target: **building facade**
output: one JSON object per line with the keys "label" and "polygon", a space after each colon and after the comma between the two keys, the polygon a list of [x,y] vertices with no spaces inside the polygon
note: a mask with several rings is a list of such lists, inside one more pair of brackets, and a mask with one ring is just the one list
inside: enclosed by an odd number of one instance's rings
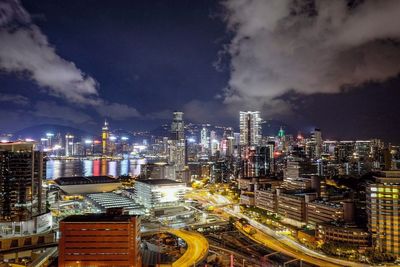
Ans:
{"label": "building facade", "polygon": [[373,246],[383,252],[398,255],[400,255],[400,201],[399,197],[400,193],[400,171],[385,171],[380,173],[380,175],[375,177],[375,182],[369,184],[366,191],[367,203],[368,225],[369,230],[372,234]]}
{"label": "building facade", "polygon": [[34,143],[28,142],[12,142],[10,143],[4,143],[0,144],[0,222],[18,222],[27,221],[46,212],[46,193],[42,185],[42,181],[45,176],[45,162],[43,152],[35,151],[35,147]]}
{"label": "building facade", "polygon": [[240,145],[245,146],[256,146],[260,144],[261,138],[261,124],[262,120],[260,116],[260,112],[258,111],[240,111]]}
{"label": "building facade", "polygon": [[162,208],[181,205],[184,201],[183,197],[187,189],[185,183],[167,179],[145,179],[143,180],[137,180],[135,184],[135,190],[136,198],[137,202],[143,205],[146,209]]}
{"label": "building facade", "polygon": [[81,267],[96,266],[119,266],[134,267],[141,266],[140,244],[141,240],[140,229],[140,218],[135,216],[125,215],[101,214],[91,214],[89,215],[76,215],[70,216],[60,221],[60,231],[61,237],[59,241],[59,252],[58,267],[64,267],[77,266]]}

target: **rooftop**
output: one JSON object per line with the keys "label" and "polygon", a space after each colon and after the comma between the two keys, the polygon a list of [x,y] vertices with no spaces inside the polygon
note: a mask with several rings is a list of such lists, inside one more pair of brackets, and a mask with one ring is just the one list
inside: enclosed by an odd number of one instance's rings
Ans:
{"label": "rooftop", "polygon": [[89,184],[110,183],[116,183],[120,182],[116,179],[109,176],[85,176],[87,177],[81,176],[73,176],[71,177],[60,177],[55,180],[54,181],[59,185],[70,185]]}
{"label": "rooftop", "polygon": [[76,215],[72,215],[62,219],[62,222],[128,222],[132,219],[130,218],[135,218],[139,216],[131,215],[117,215],[107,214],[103,213],[105,214],[96,214]]}
{"label": "rooftop", "polygon": [[167,185],[176,184],[176,185],[180,184],[184,184],[185,183],[174,181],[176,180],[164,179],[145,179],[141,180],[137,180],[136,182],[139,182],[151,185]]}

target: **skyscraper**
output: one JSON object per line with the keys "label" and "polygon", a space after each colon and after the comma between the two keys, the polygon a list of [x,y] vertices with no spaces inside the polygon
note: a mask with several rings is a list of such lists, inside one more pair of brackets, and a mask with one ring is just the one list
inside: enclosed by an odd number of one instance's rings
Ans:
{"label": "skyscraper", "polygon": [[109,125],[106,119],[102,128],[102,154],[103,156],[107,156],[109,151],[108,147],[109,145],[109,138],[110,136]]}
{"label": "skyscraper", "polygon": [[251,111],[243,112],[245,111],[240,111],[240,145],[245,146],[251,146],[255,145],[255,146],[259,145],[261,138],[261,123],[262,121],[260,117],[260,112],[258,111]]}
{"label": "skyscraper", "polygon": [[[34,151],[35,144],[31,142],[12,142],[10,143],[4,143],[0,144],[0,223],[13,222],[13,227],[21,221],[26,223],[13,230],[14,233],[20,232],[21,234],[33,218],[46,213],[46,195],[42,185],[42,180],[45,175],[45,164],[43,152]],[[4,234],[1,227],[0,236]]]}
{"label": "skyscraper", "polygon": [[171,139],[174,140],[181,140],[185,138],[184,133],[184,129],[183,112],[175,111],[173,114],[173,120],[171,126]]}
{"label": "skyscraper", "polygon": [[65,156],[73,156],[74,152],[74,136],[71,134],[66,134],[65,139]]}
{"label": "skyscraper", "polygon": [[399,229],[400,225],[400,203],[399,199],[400,191],[400,171],[385,171],[380,173],[380,176],[374,177],[375,182],[368,184],[366,192],[368,221],[368,226],[369,230],[372,235],[373,242],[373,246],[382,252],[394,254],[398,256],[400,255],[400,233]]}
{"label": "skyscraper", "polygon": [[185,138],[184,129],[183,112],[177,111],[173,113],[173,120],[171,124],[171,133],[170,156],[170,162],[175,165],[177,171],[182,171],[186,164],[186,142]]}
{"label": "skyscraper", "polygon": [[210,143],[209,141],[208,132],[207,128],[203,127],[200,134],[201,136],[201,138],[200,138],[202,150],[203,152],[207,152],[209,148],[209,143]]}

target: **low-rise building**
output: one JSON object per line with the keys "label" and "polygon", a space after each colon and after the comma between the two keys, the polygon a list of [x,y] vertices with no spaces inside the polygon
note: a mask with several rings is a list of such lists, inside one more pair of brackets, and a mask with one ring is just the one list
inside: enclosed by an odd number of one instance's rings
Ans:
{"label": "low-rise building", "polygon": [[255,196],[253,192],[245,192],[240,195],[240,204],[251,206],[254,206],[255,204]]}
{"label": "low-rise building", "polygon": [[277,197],[276,190],[264,189],[260,189],[255,191],[255,206],[259,208],[264,209],[270,212],[275,213],[277,212]]}
{"label": "low-rise building", "polygon": [[305,223],[306,221],[306,203],[313,200],[317,197],[317,193],[304,193],[288,192],[282,193],[279,189],[277,192],[277,213],[286,219],[290,219],[296,222]]}
{"label": "low-rise building", "polygon": [[329,222],[317,224],[316,231],[316,238],[324,242],[334,242],[343,243],[360,247],[366,247],[370,246],[370,234],[366,229],[358,227],[353,224],[347,224],[343,222],[339,223],[340,222]]}
{"label": "low-rise building", "polygon": [[184,195],[187,190],[185,183],[167,179],[146,179],[144,180],[136,180],[135,187],[136,201],[147,209],[162,208],[174,206],[178,206],[184,203]]}
{"label": "low-rise building", "polygon": [[315,200],[307,204],[307,223],[312,225],[316,225],[317,223],[330,222],[330,221],[343,220],[344,213],[344,209],[342,204],[338,203],[323,201]]}

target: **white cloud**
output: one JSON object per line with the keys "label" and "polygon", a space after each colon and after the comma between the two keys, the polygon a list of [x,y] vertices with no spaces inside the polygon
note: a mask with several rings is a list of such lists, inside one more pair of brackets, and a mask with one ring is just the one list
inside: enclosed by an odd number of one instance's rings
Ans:
{"label": "white cloud", "polygon": [[[252,0],[228,0],[223,3],[226,9],[225,17],[228,27],[235,33],[228,50],[231,56],[231,75],[228,87],[225,92],[224,102],[228,105],[241,106],[254,109],[263,109],[268,114],[290,111],[290,106],[278,98],[292,90],[300,94],[329,93],[338,93],[343,85],[356,86],[368,81],[381,81],[400,73],[400,51],[399,47],[400,27],[400,3],[396,0],[375,1],[367,0],[355,7],[349,8],[345,0],[330,1]],[[389,41],[389,37],[397,42]]]}
{"label": "white cloud", "polygon": [[[88,103],[88,98],[97,96],[96,81],[91,77],[86,75],[71,62],[64,59],[57,55],[54,48],[48,42],[47,38],[36,25],[30,23],[30,16],[17,1],[4,1],[0,7],[0,38],[1,42],[0,51],[0,69],[9,72],[23,73],[42,87],[47,89],[51,94],[64,97],[72,102],[84,103]],[[21,22],[25,23],[21,27]]]}
{"label": "white cloud", "polygon": [[[139,116],[139,112],[134,108],[123,104],[107,102],[100,97],[97,89],[98,85],[95,79],[81,71],[73,62],[61,58],[56,52],[55,48],[48,42],[47,38],[36,25],[31,22],[30,16],[17,0],[4,0],[0,5],[0,70],[11,73],[23,74],[43,88],[51,95],[56,97],[65,99],[69,102],[75,104],[80,108],[85,105],[93,108],[102,115],[115,119],[124,119]],[[40,114],[44,116],[45,109],[39,109]],[[77,120],[87,119],[89,118],[80,116]],[[45,103],[39,102],[39,108]],[[69,109],[67,114],[74,114]],[[61,110],[60,106],[57,110]],[[49,114],[50,117],[54,115]]]}
{"label": "white cloud", "polygon": [[18,94],[15,95],[11,94],[6,94],[0,93],[0,102],[10,102],[15,104],[24,106],[29,104],[29,100],[28,98]]}

